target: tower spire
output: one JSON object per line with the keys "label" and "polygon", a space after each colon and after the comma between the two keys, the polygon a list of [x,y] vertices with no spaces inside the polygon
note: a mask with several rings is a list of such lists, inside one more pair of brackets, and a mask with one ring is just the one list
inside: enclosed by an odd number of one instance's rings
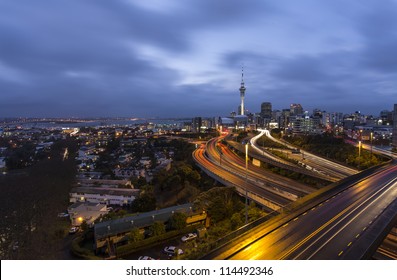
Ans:
{"label": "tower spire", "polygon": [[244,85],[244,71],[243,73],[244,69],[244,65],[242,65],[242,69],[241,80],[241,85]]}
{"label": "tower spire", "polygon": [[244,74],[243,69],[244,71],[244,67],[242,64],[242,72],[241,81],[241,85],[239,89],[240,93],[241,103],[240,109],[241,107],[240,115],[244,115],[244,103],[245,91],[246,89],[244,83],[244,76],[243,76]]}

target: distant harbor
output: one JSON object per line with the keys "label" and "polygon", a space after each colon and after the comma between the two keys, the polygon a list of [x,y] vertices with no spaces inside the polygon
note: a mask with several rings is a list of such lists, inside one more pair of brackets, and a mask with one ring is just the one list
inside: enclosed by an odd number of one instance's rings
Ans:
{"label": "distant harbor", "polygon": [[124,126],[126,127],[147,124],[164,125],[174,126],[177,127],[181,125],[186,122],[191,122],[191,118],[125,118],[81,119],[35,119],[25,118],[23,119],[4,119],[0,121],[0,126],[7,127],[18,127],[24,129],[40,128],[45,129],[79,128],[82,127],[105,127]]}

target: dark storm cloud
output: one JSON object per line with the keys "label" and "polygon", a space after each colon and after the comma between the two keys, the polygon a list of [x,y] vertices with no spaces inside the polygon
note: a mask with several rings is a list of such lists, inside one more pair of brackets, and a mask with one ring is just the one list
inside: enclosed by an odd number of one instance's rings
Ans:
{"label": "dark storm cloud", "polygon": [[[240,68],[243,63],[247,90],[246,102],[253,111],[259,111],[259,102],[270,101],[277,106],[286,107],[293,102],[316,107],[338,108],[338,104],[353,108],[370,104],[379,105],[393,103],[393,91],[397,86],[392,75],[397,71],[397,19],[394,14],[397,5],[392,1],[348,1],[336,0],[322,5],[316,1],[284,2],[253,0],[214,1],[210,0],[141,2],[129,0],[66,0],[62,1],[40,0],[6,0],[0,2],[0,116],[61,116],[65,115],[84,116],[183,116],[227,114],[239,105],[238,89],[240,80]],[[233,75],[236,84],[230,85],[228,75]],[[158,7],[149,6],[156,2]],[[215,65],[213,70],[207,65]]]}
{"label": "dark storm cloud", "polygon": [[[99,107],[95,115],[108,114],[117,115],[121,113],[134,114],[135,108],[143,108],[139,113],[144,114],[144,106],[161,97],[160,95],[179,74],[139,58],[139,54],[133,52],[123,41],[128,38],[128,26],[134,26],[134,22],[130,19],[130,25],[119,21],[116,15],[96,5],[96,1],[66,1],[62,2],[46,1],[25,1],[17,3],[8,2],[0,4],[3,11],[6,9],[11,13],[0,20],[1,43],[0,48],[0,62],[9,68],[25,74],[20,76],[20,83],[5,81],[1,83],[3,101],[0,105],[2,114],[12,114],[17,111],[21,114],[28,115],[37,112],[54,112],[58,115],[64,112],[80,112],[80,115],[89,115],[95,112],[94,107]],[[131,16],[137,22],[145,19],[145,13],[137,13]],[[135,41],[146,32],[141,30],[131,38]],[[159,35],[158,40],[167,46],[167,41]],[[170,43],[177,41],[169,38]],[[123,104],[130,103],[130,108]],[[116,5],[120,12],[123,10]],[[120,107],[125,111],[119,112]],[[106,113],[103,108],[107,107]]]}
{"label": "dark storm cloud", "polygon": [[381,6],[378,1],[374,2],[370,1],[368,6],[364,13],[357,21],[358,30],[363,37],[364,46],[362,56],[362,61],[363,65],[376,71],[387,72],[397,72],[397,19],[396,15],[397,5],[396,1],[383,1]]}

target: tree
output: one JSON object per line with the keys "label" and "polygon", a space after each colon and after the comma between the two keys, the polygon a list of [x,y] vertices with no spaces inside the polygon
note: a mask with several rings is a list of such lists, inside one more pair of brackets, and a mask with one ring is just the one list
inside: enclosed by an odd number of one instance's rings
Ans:
{"label": "tree", "polygon": [[133,176],[130,178],[132,185],[133,183],[134,188],[135,188],[139,189],[147,184],[146,179],[143,177],[137,177]]}
{"label": "tree", "polygon": [[159,221],[155,221],[153,225],[151,227],[150,225],[150,230],[153,235],[154,236],[158,236],[164,234],[166,232],[164,223]]}
{"label": "tree", "polygon": [[186,223],[187,215],[183,213],[179,212],[175,212],[169,220],[169,227],[172,229],[180,230],[186,227]]}
{"label": "tree", "polygon": [[156,209],[156,199],[154,194],[153,187],[149,185],[147,185],[143,187],[139,197],[134,200],[131,206],[131,210],[135,212],[146,212],[151,211]]}
{"label": "tree", "polygon": [[144,239],[144,235],[143,234],[140,230],[139,228],[135,227],[129,232],[128,237],[132,242],[136,242]]}
{"label": "tree", "polygon": [[234,230],[241,226],[242,224],[243,226],[243,220],[240,213],[236,212],[238,213],[234,213],[230,219],[231,226],[232,230]]}
{"label": "tree", "polygon": [[258,219],[262,216],[262,212],[258,209],[253,201],[252,200],[249,206],[248,213],[248,215],[249,221],[253,221]]}
{"label": "tree", "polygon": [[199,173],[195,170],[194,170],[189,174],[189,178],[194,182],[199,182],[201,179],[201,177]]}

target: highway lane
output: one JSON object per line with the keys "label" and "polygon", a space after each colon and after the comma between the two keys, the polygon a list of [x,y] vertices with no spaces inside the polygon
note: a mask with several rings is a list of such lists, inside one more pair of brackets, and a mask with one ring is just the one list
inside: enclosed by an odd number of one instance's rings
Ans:
{"label": "highway lane", "polygon": [[[349,253],[354,251],[355,246],[360,246],[360,242],[366,241],[364,235],[371,231],[371,227],[381,216],[382,212],[397,196],[397,166],[392,166],[353,185],[342,192],[321,202],[316,206],[284,223],[274,231],[260,235],[242,237],[249,245],[243,249],[235,251],[230,250],[230,255],[226,258],[224,252],[219,255],[223,258],[238,259],[328,259],[349,258]],[[253,242],[247,242],[251,238]]]}
{"label": "highway lane", "polygon": [[[293,180],[271,172],[260,167],[256,166],[249,161],[248,166],[249,175],[250,174],[259,180],[270,182],[274,186],[280,186],[287,191],[294,193],[300,197],[315,191],[317,189],[298,182]],[[226,155],[226,160],[241,169],[242,169],[245,163],[245,161],[225,146],[221,144],[220,147],[222,150],[223,155]]]}
{"label": "highway lane", "polygon": [[[279,175],[267,171],[248,162],[248,170],[245,169],[245,160],[236,155],[219,142],[223,137],[211,139],[207,144],[207,154],[212,161],[228,171],[245,178],[247,175],[247,179],[261,187],[267,189],[272,192],[290,199],[296,200],[299,197],[301,197],[316,190],[316,189],[297,182]],[[219,153],[222,152],[222,155]]]}
{"label": "highway lane", "polygon": [[258,153],[271,159],[272,160],[277,161],[290,166],[296,167],[298,166],[288,161],[281,158],[277,157],[272,154],[268,152],[264,149],[259,147],[257,144],[257,140],[261,138],[264,135],[268,135],[267,130],[257,130],[261,133],[250,139],[250,143],[252,148]]}
{"label": "highway lane", "polygon": [[246,190],[249,194],[247,195],[254,194],[265,199],[273,205],[269,205],[261,204],[268,207],[273,210],[277,210],[281,207],[290,203],[292,200],[280,196],[275,194],[252,183],[248,180],[246,180],[238,176],[223,169],[209,160],[205,155],[205,149],[200,148],[193,151],[193,157],[198,164],[203,167],[210,172],[214,174],[223,180],[231,185],[236,186],[242,195],[245,195]]}
{"label": "highway lane", "polygon": [[[386,156],[388,156],[392,158],[397,159],[397,153],[393,152],[389,150],[382,149],[378,147],[369,145],[370,144],[361,143],[361,148],[370,151],[371,151],[372,149],[373,153],[382,154]],[[353,141],[347,140],[345,142],[353,145],[357,147],[359,147],[359,143]]]}
{"label": "highway lane", "polygon": [[[306,151],[301,150],[305,157],[305,160],[307,164],[316,166],[318,170],[319,170],[327,174],[328,172],[332,176],[338,175],[339,178],[342,178],[356,174],[358,171],[352,168],[347,167],[343,165],[338,164],[334,162],[315,155]],[[273,141],[281,144],[291,149],[295,149],[297,148],[285,142],[275,138],[271,136],[270,131],[266,130],[258,130],[263,131],[266,136]]]}

